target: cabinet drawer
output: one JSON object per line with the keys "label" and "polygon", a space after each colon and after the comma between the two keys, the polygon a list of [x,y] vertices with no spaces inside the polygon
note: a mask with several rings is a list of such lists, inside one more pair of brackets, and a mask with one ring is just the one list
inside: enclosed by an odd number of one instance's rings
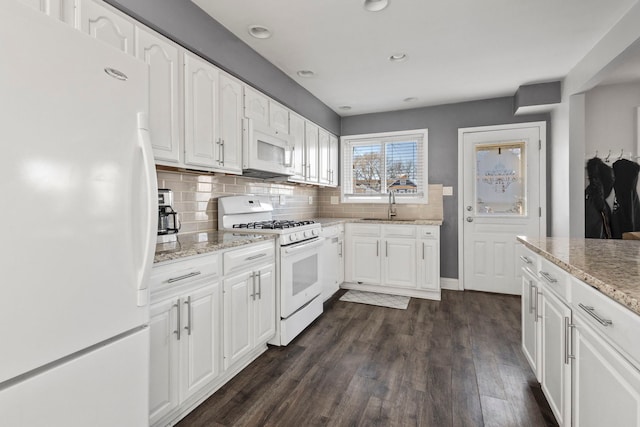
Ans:
{"label": "cabinet drawer", "polygon": [[212,277],[220,275],[219,253],[203,256],[159,264],[153,267],[150,282],[152,292],[155,290],[170,286],[182,285],[191,281],[206,277]]}
{"label": "cabinet drawer", "polygon": [[438,239],[440,234],[440,227],[438,226],[422,226],[424,227],[419,227],[419,229],[418,233],[420,238],[423,239]]}
{"label": "cabinet drawer", "polygon": [[365,236],[369,236],[380,237],[380,225],[374,224],[348,224],[348,229],[352,235]]}
{"label": "cabinet drawer", "polygon": [[579,313],[589,325],[599,332],[603,337],[625,353],[627,357],[631,357],[636,368],[640,369],[640,340],[638,340],[638,331],[640,331],[640,316],[578,279],[571,277],[572,305],[575,313]]}
{"label": "cabinet drawer", "polygon": [[416,238],[416,227],[412,225],[384,225],[383,229],[383,233],[385,237],[395,237]]}
{"label": "cabinet drawer", "polygon": [[273,259],[275,254],[275,248],[273,243],[261,243],[245,248],[231,251],[224,253],[223,258],[224,275],[225,275],[248,268],[253,268],[256,264]]}
{"label": "cabinet drawer", "polygon": [[540,277],[540,281],[545,289],[549,289],[556,293],[564,302],[570,302],[570,293],[569,282],[570,274],[543,258],[540,258],[540,266],[538,272],[538,276]]}

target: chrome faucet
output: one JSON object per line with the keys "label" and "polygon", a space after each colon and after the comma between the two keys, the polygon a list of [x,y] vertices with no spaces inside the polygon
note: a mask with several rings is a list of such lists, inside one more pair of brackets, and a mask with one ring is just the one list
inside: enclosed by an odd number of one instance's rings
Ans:
{"label": "chrome faucet", "polygon": [[389,193],[389,200],[388,215],[388,219],[391,220],[397,215],[396,209],[395,190],[390,190]]}

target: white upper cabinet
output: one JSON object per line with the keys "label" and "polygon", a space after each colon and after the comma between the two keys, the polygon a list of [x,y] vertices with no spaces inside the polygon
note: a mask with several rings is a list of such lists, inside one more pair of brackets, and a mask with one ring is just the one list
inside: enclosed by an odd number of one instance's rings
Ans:
{"label": "white upper cabinet", "polygon": [[207,62],[189,53],[184,53],[184,73],[185,131],[185,164],[214,168],[217,164],[217,159],[219,155],[218,124],[218,92],[219,70]]}
{"label": "white upper cabinet", "polygon": [[306,151],[305,162],[307,170],[306,179],[307,182],[318,182],[318,165],[319,157],[318,153],[319,149],[319,127],[306,120],[305,125],[305,137]]}
{"label": "white upper cabinet", "polygon": [[333,135],[329,135],[329,185],[334,187],[338,185],[339,158],[339,141],[337,137]]}
{"label": "white upper cabinet", "polygon": [[149,65],[149,121],[152,146],[156,163],[165,163],[169,165],[173,165],[180,162],[180,116],[181,106],[179,96],[180,90],[179,67],[179,54],[178,49],[175,45],[156,33],[136,25],[135,31],[136,39],[136,57]]}
{"label": "white upper cabinet", "polygon": [[318,136],[318,155],[319,159],[318,174],[318,182],[325,185],[330,183],[329,160],[329,133],[322,129],[319,129]]}
{"label": "white upper cabinet", "polygon": [[95,38],[104,42],[130,55],[134,55],[134,24],[129,20],[99,4],[91,0],[80,0],[78,4],[77,15],[79,29]]}
{"label": "white upper cabinet", "polygon": [[250,87],[245,85],[244,90],[244,113],[245,117],[252,119],[269,127],[269,101],[267,97]]}
{"label": "white upper cabinet", "polygon": [[290,130],[289,123],[289,111],[284,107],[269,100],[269,125],[272,129],[282,133],[289,134]]}
{"label": "white upper cabinet", "polygon": [[223,72],[220,72],[220,105],[219,103],[220,117],[219,123],[221,148],[219,152],[217,168],[224,170],[225,172],[238,173],[242,173],[242,130],[243,96],[242,85],[240,82]]}
{"label": "white upper cabinet", "polygon": [[305,120],[301,117],[293,113],[290,113],[290,134],[292,138],[294,148],[293,149],[293,164],[294,176],[290,178],[291,180],[300,182],[300,181],[304,182],[306,178],[305,151],[306,151],[305,144]]}

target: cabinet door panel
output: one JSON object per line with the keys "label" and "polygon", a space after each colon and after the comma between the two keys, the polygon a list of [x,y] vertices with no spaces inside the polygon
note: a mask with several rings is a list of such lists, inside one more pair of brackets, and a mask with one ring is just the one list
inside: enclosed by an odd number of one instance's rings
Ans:
{"label": "cabinet door panel", "polygon": [[307,121],[305,124],[305,133],[306,155],[305,161],[307,170],[306,179],[310,182],[318,182],[318,175],[319,159],[318,148],[319,128],[313,124]]}
{"label": "cabinet door panel", "polygon": [[244,113],[245,117],[252,119],[269,127],[269,102],[267,97],[247,86],[244,86]]}
{"label": "cabinet door panel", "polygon": [[149,395],[150,423],[152,424],[177,407],[179,402],[178,390],[179,364],[179,342],[175,332],[177,328],[177,304],[181,303],[177,299],[154,304],[150,310],[150,372]]}
{"label": "cabinet door panel", "polygon": [[260,269],[256,279],[258,296],[254,302],[255,308],[255,332],[256,330],[255,344],[258,345],[266,342],[274,336],[276,331],[276,313],[275,286],[274,265],[270,265]]}
{"label": "cabinet door panel", "polygon": [[339,160],[339,141],[337,137],[330,135],[329,144],[329,185],[334,186],[338,186]]}
{"label": "cabinet door panel", "polygon": [[218,167],[227,172],[238,173],[242,173],[242,120],[243,104],[242,84],[224,73],[220,73],[220,136],[222,144],[221,155],[218,159]]}
{"label": "cabinet door panel", "polygon": [[305,154],[305,122],[303,118],[294,114],[290,114],[290,135],[292,136],[294,148],[293,153],[293,168],[295,176],[291,177],[295,180],[300,180],[304,181],[306,177]]}
{"label": "cabinet door panel", "polygon": [[351,263],[352,281],[370,284],[381,284],[380,254],[380,242],[378,238],[358,237],[353,237],[351,244]]}
{"label": "cabinet door panel", "polygon": [[282,133],[289,134],[290,129],[289,126],[289,113],[287,109],[273,102],[269,102],[269,124],[272,129]]}
{"label": "cabinet door panel", "polygon": [[417,288],[416,271],[416,242],[412,239],[387,239],[383,242],[384,250],[384,264],[385,278],[384,282],[386,285],[395,286],[406,288]]}
{"label": "cabinet door panel", "polygon": [[421,280],[420,281],[420,287],[423,289],[438,290],[440,286],[439,257],[439,240],[423,240],[419,242],[420,246],[419,260]]}
{"label": "cabinet door panel", "polygon": [[124,52],[133,55],[134,53],[134,24],[114,12],[98,4],[91,0],[81,0],[79,12],[80,28],[83,32]]}
{"label": "cabinet door panel", "polygon": [[219,147],[217,140],[218,112],[217,108],[218,96],[218,70],[210,64],[186,53],[184,57],[185,79],[185,163],[212,168],[216,165],[216,158]]}
{"label": "cabinet door panel", "polygon": [[522,278],[522,305],[521,309],[522,323],[522,345],[523,351],[529,363],[537,378],[540,379],[540,357],[539,353],[540,349],[540,324],[538,316],[539,307],[538,288],[538,281],[532,277],[526,272]]}
{"label": "cabinet door panel", "polygon": [[187,298],[183,298],[183,329],[182,333],[186,341],[184,346],[183,385],[183,400],[189,397],[216,378],[221,372],[221,347],[222,309],[220,296],[221,288],[220,283],[215,283],[190,294]]}
{"label": "cabinet door panel", "polygon": [[640,426],[640,372],[592,330],[590,326],[577,315],[575,319],[575,337],[574,346],[575,352],[573,384],[574,388],[574,425],[582,427],[621,426]]}
{"label": "cabinet door panel", "polygon": [[154,33],[140,27],[136,27],[136,57],[149,65],[149,122],[152,146],[156,160],[178,163],[180,159],[180,137],[179,114],[180,110],[179,93],[179,55],[177,47]]}
{"label": "cabinet door panel", "polygon": [[330,150],[329,134],[325,131],[320,128],[318,136],[318,154],[319,160],[318,181],[322,184],[329,184],[330,182],[329,164]]}
{"label": "cabinet door panel", "polygon": [[252,342],[251,338],[253,333],[251,323],[253,318],[252,311],[253,277],[252,273],[244,273],[225,280],[224,285],[224,314],[225,318],[224,329],[225,358],[224,363],[225,369],[232,365],[246,354],[252,349]]}
{"label": "cabinet door panel", "polygon": [[565,352],[570,350],[565,348],[566,330],[565,323],[567,318],[571,323],[571,310],[552,293],[545,288],[542,299],[542,364],[542,389],[555,416],[560,426],[570,426],[571,394],[571,365],[565,362]]}

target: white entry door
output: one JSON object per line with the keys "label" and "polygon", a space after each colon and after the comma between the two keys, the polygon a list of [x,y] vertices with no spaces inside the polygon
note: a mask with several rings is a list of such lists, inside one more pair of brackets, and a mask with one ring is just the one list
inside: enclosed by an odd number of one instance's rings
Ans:
{"label": "white entry door", "polygon": [[545,207],[545,164],[544,160],[546,127],[546,122],[459,129],[459,148],[461,155],[461,174],[460,217],[462,238],[460,239],[461,281],[465,289],[512,294],[521,294],[521,283],[518,277],[516,254],[519,250],[516,235],[537,237],[546,235]]}

